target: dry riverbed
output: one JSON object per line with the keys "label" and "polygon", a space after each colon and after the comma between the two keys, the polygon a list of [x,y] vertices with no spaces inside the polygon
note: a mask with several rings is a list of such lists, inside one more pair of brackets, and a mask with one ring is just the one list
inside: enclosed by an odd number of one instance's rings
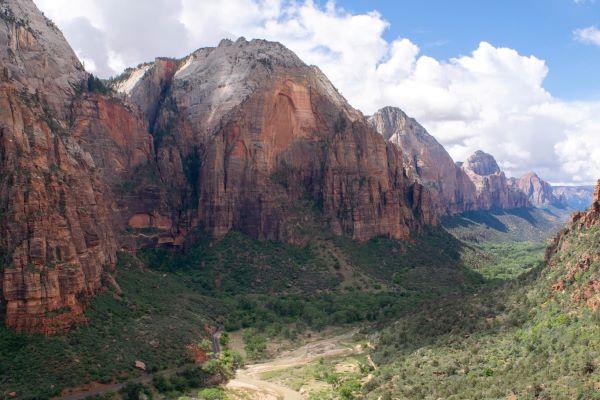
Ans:
{"label": "dry riverbed", "polygon": [[358,331],[354,330],[346,333],[328,338],[317,339],[293,350],[283,352],[269,361],[248,365],[244,368],[237,371],[236,376],[226,386],[229,396],[233,399],[240,400],[245,399],[268,400],[285,399],[294,400],[307,399],[309,393],[326,389],[327,384],[323,382],[316,382],[310,370],[312,365],[323,365],[326,360],[333,365],[333,371],[339,363],[337,369],[351,371],[358,369],[356,357],[363,357],[363,347],[353,338]]}

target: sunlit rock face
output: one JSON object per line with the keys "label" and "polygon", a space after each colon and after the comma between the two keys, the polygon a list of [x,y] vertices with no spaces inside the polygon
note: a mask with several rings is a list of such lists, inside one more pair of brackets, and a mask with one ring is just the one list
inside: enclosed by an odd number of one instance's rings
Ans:
{"label": "sunlit rock face", "polygon": [[491,209],[495,208],[506,209],[523,207],[527,207],[531,205],[526,194],[520,190],[510,185],[504,173],[500,169],[493,156],[482,151],[477,151],[464,162],[461,168],[475,185],[476,191],[476,209]]}
{"label": "sunlit rock face", "polygon": [[423,187],[406,176],[401,151],[388,143],[372,129],[360,112],[352,108],[318,69],[306,65],[294,54],[280,44],[259,40],[247,41],[242,38],[234,42],[225,39],[215,48],[204,48],[177,62],[176,68],[165,59],[132,70],[116,87],[123,95],[137,102],[147,116],[156,146],[157,159],[162,181],[179,190],[167,190],[179,194],[166,199],[171,209],[179,213],[172,218],[176,226],[185,231],[201,222],[214,236],[223,235],[233,228],[260,238],[294,241],[298,239],[290,223],[294,213],[292,205],[307,194],[321,210],[328,227],[335,232],[362,241],[381,234],[404,240],[424,223],[435,223],[435,216]]}
{"label": "sunlit rock face", "polygon": [[424,185],[430,197],[431,207],[436,215],[447,215],[476,210],[488,210],[494,208],[508,209],[529,206],[526,196],[506,178],[491,154],[478,151],[461,164],[456,164],[440,143],[432,136],[415,120],[407,116],[402,110],[392,107],[385,107],[369,118],[369,123],[389,142],[397,146],[402,151],[404,164],[410,177]]}
{"label": "sunlit rock face", "polygon": [[551,185],[545,181],[541,179],[538,175],[533,172],[529,172],[520,178],[511,180],[512,185],[526,194],[531,204],[537,207],[550,205],[559,206],[563,205],[561,199],[555,196]]}
{"label": "sunlit rock face", "polygon": [[403,155],[403,161],[409,175],[413,179],[423,184],[429,191],[434,212],[439,215],[453,214],[472,210],[476,208],[475,186],[464,171],[456,165],[444,147],[415,120],[409,117],[400,109],[393,107],[385,107],[369,118],[369,122],[385,139],[399,148]]}
{"label": "sunlit rock face", "polygon": [[234,228],[258,238],[303,242],[299,229],[307,217],[301,203],[319,211],[321,225],[333,231],[363,241],[382,234],[401,240],[437,220],[428,191],[408,175],[401,150],[383,139],[357,110],[352,108],[317,68],[308,66],[280,44],[261,41],[223,41],[218,47],[201,49],[182,60],[160,59],[130,71],[113,85],[119,94],[98,92],[85,85],[89,77],[58,29],[38,11],[32,1],[9,0],[0,4],[0,34],[2,65],[0,78],[0,242],[2,298],[6,304],[5,325],[18,330],[54,333],[86,320],[83,312],[89,299],[112,282],[117,249],[135,251],[139,246],[182,245],[202,229],[217,237]]}

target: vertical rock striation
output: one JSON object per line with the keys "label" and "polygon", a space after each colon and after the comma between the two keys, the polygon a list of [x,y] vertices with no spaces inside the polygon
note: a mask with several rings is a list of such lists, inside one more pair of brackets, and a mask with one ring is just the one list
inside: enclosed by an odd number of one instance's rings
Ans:
{"label": "vertical rock striation", "polygon": [[529,206],[527,199],[518,188],[513,188],[491,155],[478,151],[460,166],[455,163],[445,149],[415,120],[409,117],[400,109],[392,107],[385,107],[369,118],[369,122],[387,141],[396,145],[403,152],[403,160],[410,177],[424,185],[428,190],[434,212],[438,215],[446,215],[475,210],[488,210],[494,208],[508,209]]}
{"label": "vertical rock striation", "polygon": [[548,183],[540,178],[535,172],[529,172],[518,179],[511,179],[509,183],[515,188],[520,190],[526,194],[531,204],[538,207],[551,205],[558,206],[563,205],[559,198],[555,197],[552,186]]}
{"label": "vertical rock striation", "polygon": [[477,151],[465,161],[462,165],[463,170],[475,185],[477,208],[486,210],[495,208],[506,209],[524,207],[530,206],[527,196],[522,191],[511,186],[504,173],[500,169],[493,156],[482,151]]}
{"label": "vertical rock striation", "polygon": [[330,230],[363,241],[377,235],[387,235],[400,239],[406,239],[411,231],[436,219],[422,187],[408,178],[403,166],[401,151],[385,142],[369,125],[361,113],[351,107],[317,68],[305,65],[298,57],[280,44],[259,40],[247,41],[242,38],[234,42],[224,39],[217,48],[202,48],[181,61],[156,100],[156,76],[163,76],[164,64],[155,63],[130,72],[129,78],[117,84],[117,89],[144,108],[148,104],[160,104],[152,128],[162,181],[179,190],[167,190],[178,195],[168,197],[172,219],[179,230],[185,231],[202,222],[211,234],[220,236],[235,228],[262,239],[296,240],[294,229],[289,222],[294,216],[294,204],[307,195],[321,211]]}
{"label": "vertical rock striation", "polygon": [[[121,125],[136,119],[123,105],[113,104],[100,96],[81,93],[87,74],[57,28],[38,11],[32,1],[5,0],[0,5],[0,57],[2,61],[0,75],[0,231],[0,261],[3,299],[6,303],[5,323],[9,328],[50,333],[65,329],[72,323],[84,321],[83,312],[86,301],[101,288],[103,274],[114,266],[117,243],[111,221],[109,176],[117,180],[119,167],[124,170],[151,154],[151,138],[144,130],[144,122],[137,118],[142,129],[124,132]],[[133,139],[135,135],[148,137],[146,145],[141,138]]]}

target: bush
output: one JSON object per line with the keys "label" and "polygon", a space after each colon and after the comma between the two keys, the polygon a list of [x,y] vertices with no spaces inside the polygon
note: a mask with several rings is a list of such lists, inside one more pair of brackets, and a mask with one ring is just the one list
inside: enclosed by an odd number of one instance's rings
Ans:
{"label": "bush", "polygon": [[228,397],[223,389],[218,387],[216,388],[207,388],[202,390],[198,392],[198,397],[202,400],[228,400]]}
{"label": "bush", "polygon": [[250,359],[258,359],[264,357],[267,346],[267,342],[266,338],[258,334],[253,331],[244,332],[243,339],[245,343],[245,350],[247,354]]}

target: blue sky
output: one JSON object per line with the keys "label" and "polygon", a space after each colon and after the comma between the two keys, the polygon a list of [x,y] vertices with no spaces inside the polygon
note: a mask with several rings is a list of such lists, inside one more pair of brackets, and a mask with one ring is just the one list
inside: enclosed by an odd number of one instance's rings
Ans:
{"label": "blue sky", "polygon": [[451,0],[386,1],[342,0],[337,2],[340,6],[353,13],[361,13],[376,10],[391,24],[383,36],[390,41],[398,37],[406,37],[419,46],[423,53],[438,59],[444,59],[468,54],[482,41],[486,41],[497,47],[513,48],[523,55],[533,55],[546,61],[550,71],[545,82],[545,87],[556,96],[566,100],[600,99],[600,47],[575,41],[573,33],[575,29],[596,25],[600,27],[600,1],[548,0],[499,0],[495,1]]}

